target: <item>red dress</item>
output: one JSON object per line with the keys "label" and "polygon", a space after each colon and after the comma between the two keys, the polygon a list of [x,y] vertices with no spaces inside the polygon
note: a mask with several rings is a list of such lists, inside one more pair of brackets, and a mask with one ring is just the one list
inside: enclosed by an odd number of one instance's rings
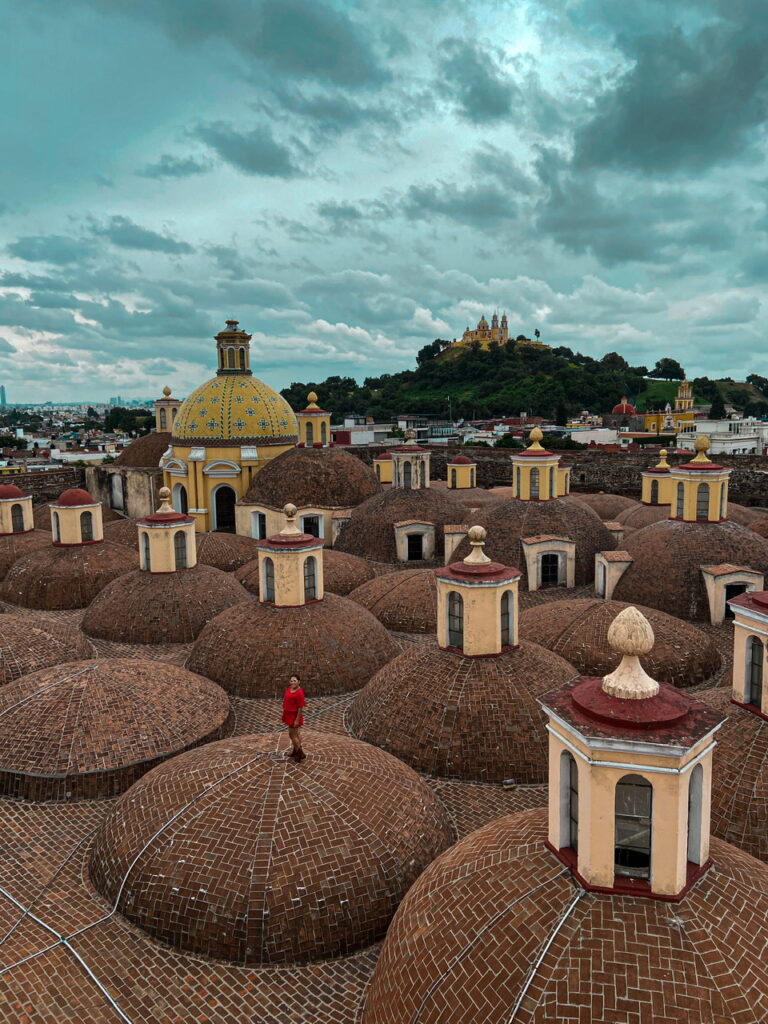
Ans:
{"label": "red dress", "polygon": [[286,689],[283,700],[283,705],[282,722],[287,725],[298,728],[304,725],[304,715],[299,713],[297,719],[297,712],[306,705],[305,697],[303,689],[299,688],[292,692],[289,687]]}

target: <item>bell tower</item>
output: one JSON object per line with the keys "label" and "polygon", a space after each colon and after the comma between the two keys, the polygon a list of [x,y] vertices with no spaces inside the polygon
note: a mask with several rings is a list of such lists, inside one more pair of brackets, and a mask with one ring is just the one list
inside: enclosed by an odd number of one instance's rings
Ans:
{"label": "bell tower", "polygon": [[174,422],[179,409],[182,404],[180,400],[172,397],[172,392],[170,387],[166,385],[163,389],[163,397],[154,401],[155,421],[155,428],[157,432],[171,432],[173,428]]}
{"label": "bell tower", "polygon": [[226,328],[215,336],[217,351],[217,375],[238,374],[252,375],[250,364],[250,342],[252,336],[239,328],[239,321],[231,319],[226,321]]}

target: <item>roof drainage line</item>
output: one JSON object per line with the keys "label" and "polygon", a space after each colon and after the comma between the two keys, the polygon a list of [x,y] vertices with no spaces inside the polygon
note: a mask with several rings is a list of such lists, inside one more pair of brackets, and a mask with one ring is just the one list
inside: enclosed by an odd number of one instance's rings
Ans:
{"label": "roof drainage line", "polygon": [[499,920],[519,903],[528,898],[569,872],[569,868],[565,868],[524,894],[518,897],[495,914],[453,959],[450,964],[432,984],[424,996],[408,1024],[418,1024],[421,1014],[427,1003],[442,983],[465,957],[469,955],[473,948]]}
{"label": "roof drainage line", "polygon": [[63,678],[51,683],[37,691],[22,698],[0,712],[0,718],[13,711],[27,702],[45,694],[50,690],[56,687],[72,680],[85,673],[93,671],[101,667],[100,665],[89,665]]}
{"label": "roof drainage line", "polygon": [[[105,987],[99,980],[80,954],[72,947],[68,939],[32,912],[29,908],[25,907],[4,888],[0,886],[0,893],[40,927],[54,935],[58,941],[50,946],[45,952],[56,948],[61,944],[71,953],[81,966],[87,975],[97,987],[103,996],[125,1024],[132,1024],[131,1020],[123,1011]],[[4,974],[10,967],[0,972]]]}
{"label": "roof drainage line", "polygon": [[537,960],[533,966],[524,984],[508,1020],[508,1024],[513,1024],[524,1000],[546,956],[560,931],[575,909],[578,903],[585,894],[585,890],[579,889],[570,905],[562,916],[546,942]]}

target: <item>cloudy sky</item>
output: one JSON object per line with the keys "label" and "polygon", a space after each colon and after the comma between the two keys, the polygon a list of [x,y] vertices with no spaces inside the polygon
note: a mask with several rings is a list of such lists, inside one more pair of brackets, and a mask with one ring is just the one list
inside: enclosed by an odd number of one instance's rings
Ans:
{"label": "cloudy sky", "polygon": [[454,337],[483,312],[507,309],[513,333],[541,330],[543,340],[597,356],[616,349],[636,364],[674,355],[692,375],[767,374],[765,281],[768,276],[766,137],[768,27],[763,0],[386,0],[66,0],[0,0],[5,45],[0,69],[1,179],[0,377],[13,401],[155,395],[166,382],[183,395],[213,371],[212,335],[233,315],[253,336],[253,370],[275,386],[340,373],[363,377],[413,366],[414,352],[437,336]]}

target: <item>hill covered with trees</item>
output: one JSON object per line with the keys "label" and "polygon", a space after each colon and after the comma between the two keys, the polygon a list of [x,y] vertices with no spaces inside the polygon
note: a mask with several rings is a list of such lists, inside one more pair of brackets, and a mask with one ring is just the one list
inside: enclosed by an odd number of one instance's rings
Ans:
{"label": "hill covered with trees", "polygon": [[[295,382],[281,392],[295,410],[304,408],[308,391],[317,391],[320,405],[332,411],[337,422],[344,414],[368,415],[383,423],[400,413],[421,413],[470,419],[519,414],[538,415],[561,422],[587,408],[594,413],[607,412],[625,394],[641,408],[664,407],[664,393],[674,395],[684,371],[674,359],[662,359],[650,370],[644,366],[630,366],[621,355],[612,351],[599,360],[574,352],[568,347],[538,348],[513,341],[483,349],[476,344],[447,359],[443,354],[449,343],[439,338],[418,352],[416,369],[366,378],[361,386],[351,377],[332,376],[323,381]],[[697,403],[710,404],[717,395],[737,408],[758,415],[768,414],[768,379],[751,376],[747,385],[697,378],[692,382]]]}

